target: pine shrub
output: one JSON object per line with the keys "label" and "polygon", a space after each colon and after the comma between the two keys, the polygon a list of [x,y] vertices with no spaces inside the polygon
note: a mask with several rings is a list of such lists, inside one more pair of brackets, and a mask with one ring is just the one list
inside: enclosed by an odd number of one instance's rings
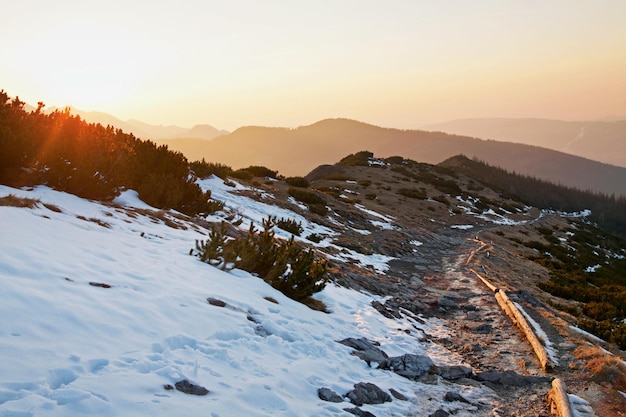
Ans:
{"label": "pine shrub", "polygon": [[276,222],[276,226],[283,230],[291,233],[296,236],[300,236],[304,230],[301,222],[298,222],[292,219],[286,219],[282,218]]}
{"label": "pine shrub", "polygon": [[406,197],[417,199],[421,199],[423,200],[428,198],[427,194],[425,191],[416,189],[405,188],[402,188],[398,189],[397,193]]}
{"label": "pine shrub", "polygon": [[289,177],[285,179],[285,182],[289,185],[294,187],[307,188],[310,186],[310,182],[305,178],[303,177],[297,176],[295,177]]}
{"label": "pine shrub", "polygon": [[328,265],[326,260],[317,258],[311,249],[305,249],[294,241],[293,235],[289,241],[276,239],[273,229],[276,224],[276,219],[271,216],[263,220],[263,229],[259,232],[252,223],[246,236],[236,238],[227,236],[224,223],[219,228],[213,227],[206,241],[196,241],[196,249],[199,259],[212,265],[226,269],[238,268],[257,275],[290,298],[299,301],[306,300],[313,294],[322,290],[328,281]]}

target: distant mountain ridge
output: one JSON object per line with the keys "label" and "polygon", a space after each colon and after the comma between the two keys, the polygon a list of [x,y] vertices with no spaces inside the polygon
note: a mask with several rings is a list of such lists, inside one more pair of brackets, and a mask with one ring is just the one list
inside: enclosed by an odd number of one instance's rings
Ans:
{"label": "distant mountain ridge", "polygon": [[178,147],[182,142],[175,140],[165,141],[171,148],[181,151],[191,160],[204,158],[208,161],[222,163],[237,168],[253,165],[262,165],[274,169],[287,176],[304,175],[320,165],[338,162],[346,154],[367,150],[383,157],[399,155],[421,162],[436,164],[454,155],[463,154],[471,158],[477,158],[490,164],[510,171],[578,189],[626,196],[626,168],[614,166],[536,146],[487,140],[436,132],[384,128],[348,119],[327,119],[307,126],[302,126],[295,129],[251,126],[239,128],[230,134],[221,136],[204,143],[196,142],[194,147]]}
{"label": "distant mountain ridge", "polygon": [[[229,133],[227,130],[220,130],[208,124],[198,124],[191,128],[188,128],[172,125],[165,126],[161,125],[153,125],[134,119],[123,121],[110,114],[96,111],[84,111],[71,107],[70,108],[71,113],[79,116],[86,121],[90,123],[99,123],[105,126],[110,125],[123,130],[127,133],[131,133],[135,136],[142,139],[159,140],[178,138],[191,138],[207,140]],[[57,108],[52,107],[49,111],[53,111]]]}
{"label": "distant mountain ridge", "polygon": [[566,121],[530,118],[482,118],[480,119],[461,119],[424,126],[424,129],[480,138],[539,146],[583,157],[618,166],[626,167],[626,120],[598,121]]}

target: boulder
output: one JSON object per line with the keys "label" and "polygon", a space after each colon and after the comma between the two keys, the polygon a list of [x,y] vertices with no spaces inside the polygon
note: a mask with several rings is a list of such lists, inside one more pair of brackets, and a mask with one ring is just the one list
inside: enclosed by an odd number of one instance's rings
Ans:
{"label": "boulder", "polygon": [[352,353],[369,364],[370,366],[371,362],[381,363],[389,356],[383,351],[373,342],[365,338],[361,338],[357,339],[353,338],[347,338],[338,342],[356,350]]}
{"label": "boulder", "polygon": [[472,375],[473,371],[471,367],[465,366],[456,365],[454,366],[437,366],[435,369],[436,373],[443,378],[450,381],[454,381],[462,378],[466,378]]}
{"label": "boulder", "polygon": [[407,400],[406,396],[396,390],[392,388],[389,389],[391,390],[389,390],[392,396],[397,399],[403,401],[407,401]]}
{"label": "boulder", "polygon": [[345,408],[344,411],[357,416],[360,417],[376,417],[375,415],[367,411],[362,410],[357,407],[353,407],[355,408]]}
{"label": "boulder", "polygon": [[318,397],[323,400],[325,401],[337,403],[343,402],[343,398],[336,393],[330,389],[325,387],[323,388],[319,388],[318,391]]}
{"label": "boulder", "polygon": [[550,382],[550,378],[545,377],[529,376],[521,375],[512,370],[508,370],[501,372],[493,370],[476,374],[475,377],[478,381],[484,382],[497,383],[506,386],[518,386],[518,387],[531,385],[535,383],[543,383]]}
{"label": "boulder", "polygon": [[360,406],[364,404],[381,404],[385,402],[391,402],[392,400],[391,396],[374,384],[361,382],[354,385],[354,389],[346,394],[346,397],[355,405]]}
{"label": "boulder", "polygon": [[206,395],[210,392],[207,389],[201,386],[193,384],[187,380],[182,380],[174,384],[177,390],[187,394],[202,396]]}
{"label": "boulder", "polygon": [[428,356],[411,354],[406,354],[401,356],[388,358],[379,365],[379,369],[387,369],[396,373],[409,379],[416,380],[420,377],[434,370],[434,363]]}
{"label": "boulder", "polygon": [[458,393],[450,391],[446,393],[444,397],[444,401],[448,402],[452,402],[456,401],[466,403],[471,403],[461,395]]}

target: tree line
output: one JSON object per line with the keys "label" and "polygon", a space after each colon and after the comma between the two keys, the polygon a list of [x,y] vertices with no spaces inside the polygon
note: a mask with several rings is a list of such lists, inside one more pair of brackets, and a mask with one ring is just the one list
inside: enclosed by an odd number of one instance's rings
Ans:
{"label": "tree line", "polygon": [[503,195],[539,208],[567,212],[580,212],[587,209],[591,210],[591,214],[588,219],[596,224],[601,228],[626,237],[626,196],[618,196],[581,190],[552,183],[532,177],[509,172],[501,168],[494,167],[475,159],[470,159],[464,156],[457,156],[443,162],[442,164],[484,183],[496,187]]}
{"label": "tree line", "polygon": [[57,110],[47,114],[43,112],[44,104],[40,102],[36,110],[26,111],[23,102],[17,97],[12,99],[1,89],[0,94],[0,183],[12,186],[32,186],[42,184],[89,199],[110,200],[124,189],[135,189],[142,200],[155,207],[166,209],[175,209],[189,215],[213,211],[214,204],[210,201],[210,192],[203,192],[196,183],[188,161],[181,153],[169,150],[166,145],[158,146],[153,142],[139,139],[116,128],[87,122],[65,110]]}

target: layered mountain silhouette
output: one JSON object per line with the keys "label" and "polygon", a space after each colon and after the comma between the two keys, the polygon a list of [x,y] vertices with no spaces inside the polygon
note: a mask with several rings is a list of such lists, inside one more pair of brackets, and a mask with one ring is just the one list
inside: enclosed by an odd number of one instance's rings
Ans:
{"label": "layered mountain silhouette", "polygon": [[424,129],[480,138],[539,146],[619,166],[626,167],[626,120],[610,121],[565,121],[529,118],[514,119],[510,118],[484,118],[480,119],[462,119],[425,126]]}
{"label": "layered mountain silhouette", "polygon": [[626,195],[626,168],[609,165],[565,153],[536,146],[487,140],[436,132],[384,128],[348,119],[328,119],[309,125],[296,128],[242,127],[229,134],[207,141],[190,142],[175,140],[165,141],[171,148],[183,152],[190,160],[203,159],[212,162],[217,162],[238,168],[254,165],[268,166],[286,176],[305,175],[319,165],[337,162],[347,154],[367,150],[383,157],[399,155],[421,162],[436,164],[454,155],[463,154],[470,158],[476,158],[509,171],[584,190],[620,195]]}
{"label": "layered mountain silhouette", "polygon": [[[138,138],[156,140],[179,138],[188,138],[204,140],[209,140],[222,135],[230,133],[224,130],[220,130],[208,124],[199,124],[191,128],[187,128],[173,125],[164,126],[160,125],[153,125],[134,119],[123,121],[107,113],[92,111],[83,111],[72,107],[70,109],[71,113],[79,116],[86,121],[90,123],[98,123],[104,126],[110,125],[120,129],[127,133],[131,133]],[[49,111],[53,111],[57,108],[52,107]]]}

